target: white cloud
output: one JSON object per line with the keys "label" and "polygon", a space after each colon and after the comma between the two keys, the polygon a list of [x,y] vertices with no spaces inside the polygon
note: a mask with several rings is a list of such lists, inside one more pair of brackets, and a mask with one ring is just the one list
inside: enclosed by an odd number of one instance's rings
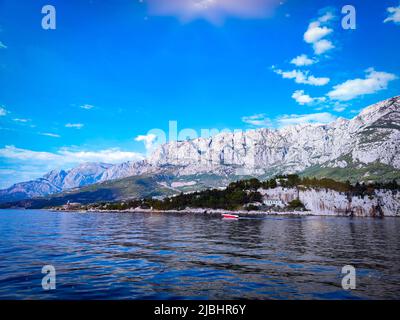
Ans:
{"label": "white cloud", "polygon": [[296,90],[292,95],[292,97],[298,104],[303,105],[309,105],[326,101],[326,98],[324,97],[316,97],[314,98],[305,93],[303,90]]}
{"label": "white cloud", "polygon": [[267,118],[265,114],[257,114],[255,115],[242,117],[242,121],[253,126],[264,127],[271,126],[271,120]]}
{"label": "white cloud", "polygon": [[51,161],[58,160],[60,156],[52,153],[44,152],[40,152],[23,149],[17,148],[14,146],[5,146],[4,148],[0,149],[0,157],[5,158],[7,158],[15,160],[19,160],[26,161],[24,160],[45,161]]}
{"label": "white cloud", "polygon": [[391,22],[395,23],[396,24],[400,24],[400,5],[397,7],[391,7],[387,8],[387,12],[389,13],[388,17],[384,20],[384,23]]}
{"label": "white cloud", "polygon": [[332,44],[332,42],[324,38],[333,33],[333,29],[328,27],[326,24],[330,21],[336,17],[330,12],[326,12],[323,16],[319,17],[316,21],[312,21],[309,25],[304,35],[304,41],[312,45],[314,50],[315,54],[320,55],[336,47]]}
{"label": "white cloud", "polygon": [[39,133],[40,135],[47,136],[55,138],[60,138],[60,135],[52,133]]}
{"label": "white cloud", "polygon": [[5,175],[0,172],[0,183],[1,187],[6,187],[17,181],[25,181],[37,178],[54,169],[69,169],[86,162],[98,162],[115,164],[127,161],[135,161],[144,159],[143,154],[134,152],[120,150],[119,148],[115,148],[93,151],[73,149],[74,148],[62,148],[54,152],[35,151],[27,149],[18,148],[11,145],[0,148],[0,158],[2,165],[6,165],[10,169],[16,172],[11,178]]}
{"label": "white cloud", "polygon": [[331,29],[325,26],[321,26],[320,22],[319,21],[315,21],[310,23],[307,30],[304,35],[304,41],[310,44],[314,44],[320,40],[333,32],[333,29]]}
{"label": "white cloud", "polygon": [[303,84],[305,84],[317,86],[323,86],[329,83],[330,79],[326,77],[316,77],[312,75],[311,76],[309,71],[291,70],[293,71],[283,71],[279,69],[275,69],[273,65],[272,69],[274,72],[282,76],[283,78],[288,79],[294,79],[296,83]]}
{"label": "white cloud", "polygon": [[200,18],[207,20],[213,23],[219,23],[227,17],[250,18],[259,18],[264,17],[271,13],[275,7],[279,5],[281,1],[279,0],[194,0],[190,1],[186,0],[146,0],[149,7],[150,13],[155,15],[174,16],[183,21],[189,21]]}
{"label": "white cloud", "polygon": [[94,106],[89,104],[86,104],[81,106],[79,107],[86,110],[90,110],[94,108]]}
{"label": "white cloud", "polygon": [[313,46],[315,54],[319,55],[324,53],[334,48],[334,46],[332,42],[328,40],[324,39],[323,40],[317,41]]}
{"label": "white cloud", "polygon": [[347,108],[345,106],[335,106],[334,109],[334,111],[338,112],[342,112]]}
{"label": "white cloud", "polygon": [[[327,112],[322,113],[304,114],[299,115],[297,114],[286,115],[282,115],[272,119],[267,117],[265,114],[259,114],[252,116],[242,118],[243,122],[256,126],[274,128],[280,128],[293,125],[304,124],[324,124],[332,122],[336,120],[336,116],[333,115]],[[251,120],[255,120],[255,122],[250,122]]]}
{"label": "white cloud", "polygon": [[21,123],[26,123],[30,121],[30,119],[18,118],[14,118],[13,121]]}
{"label": "white cloud", "polygon": [[326,23],[334,19],[335,17],[335,16],[332,12],[328,11],[324,14],[324,15],[318,18],[318,21],[322,23]]}
{"label": "white cloud", "polygon": [[334,100],[346,101],[351,100],[357,97],[368,94],[372,94],[382,90],[387,89],[388,83],[398,78],[396,75],[389,73],[376,71],[372,68],[370,68],[365,71],[367,76],[363,79],[358,78],[352,80],[348,80],[340,84],[333,87],[333,90],[328,93],[328,97]]}
{"label": "white cloud", "polygon": [[143,155],[135,152],[123,151],[118,148],[112,148],[103,150],[95,151],[86,151],[72,150],[68,148],[61,148],[58,152],[62,157],[66,157],[70,162],[94,162],[115,163],[119,163],[127,161],[136,160],[143,160]]}
{"label": "white cloud", "polygon": [[344,101],[339,101],[329,100],[328,102],[327,100],[327,105],[331,108],[336,112],[340,112],[338,113],[345,111],[349,106],[349,104],[347,103],[342,102]]}
{"label": "white cloud", "polygon": [[0,175],[10,175],[16,173],[16,171],[12,169],[0,169]]}
{"label": "white cloud", "polygon": [[8,112],[4,107],[0,107],[0,116],[5,116]]}
{"label": "white cloud", "polygon": [[80,129],[84,127],[84,124],[78,123],[74,124],[70,123],[68,123],[64,126],[68,128],[73,128]]}
{"label": "white cloud", "polygon": [[5,45],[0,41],[0,49],[7,49],[7,46]]}
{"label": "white cloud", "polygon": [[292,59],[290,63],[295,65],[299,67],[302,66],[308,66],[313,64],[317,62],[316,60],[309,58],[308,57],[306,54],[303,54],[296,57],[297,58]]}
{"label": "white cloud", "polygon": [[135,152],[122,151],[118,148],[114,148],[96,151],[77,150],[69,148],[62,148],[55,152],[44,152],[18,148],[12,145],[8,145],[0,149],[0,157],[16,161],[33,161],[46,162],[47,164],[51,164],[55,167],[59,167],[61,165],[75,165],[80,163],[93,162],[118,163],[131,160],[139,160],[143,159],[143,155]]}
{"label": "white cloud", "polygon": [[146,150],[149,152],[153,150],[155,146],[155,142],[157,138],[158,137],[154,134],[150,134],[146,135],[140,135],[135,138],[135,141],[142,142],[144,142]]}
{"label": "white cloud", "polygon": [[291,115],[285,115],[280,117],[276,120],[280,127],[291,126],[289,125],[308,124],[323,124],[330,123],[336,120],[338,118],[337,117],[327,112],[322,112],[324,113],[319,113],[300,115],[293,114]]}

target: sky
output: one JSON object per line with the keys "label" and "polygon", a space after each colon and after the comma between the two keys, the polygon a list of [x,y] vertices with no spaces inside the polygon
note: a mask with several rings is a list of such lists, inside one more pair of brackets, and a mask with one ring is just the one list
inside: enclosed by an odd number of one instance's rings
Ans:
{"label": "sky", "polygon": [[[158,141],[153,133],[156,128],[168,132],[172,120],[178,131],[188,128],[200,133],[200,129],[217,129],[244,130],[266,127],[275,129],[290,125],[309,123],[329,123],[338,117],[353,118],[363,107],[400,94],[400,1],[354,0],[350,1],[306,0],[117,0],[113,1],[99,0],[0,0],[0,189],[15,183],[40,177],[51,169],[68,169],[82,162],[99,162],[115,163],[141,159],[153,150]],[[342,7],[349,4],[355,9],[355,29],[343,28],[342,21],[348,12],[342,13]],[[49,11],[41,12],[44,5],[52,5],[55,9],[55,29],[44,29],[42,20],[49,25]]]}

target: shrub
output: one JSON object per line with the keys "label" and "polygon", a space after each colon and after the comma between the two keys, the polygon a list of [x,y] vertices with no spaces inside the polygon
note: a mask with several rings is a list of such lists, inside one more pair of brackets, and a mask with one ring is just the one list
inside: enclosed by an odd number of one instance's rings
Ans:
{"label": "shrub", "polygon": [[291,201],[288,205],[289,208],[292,209],[304,209],[305,207],[303,203],[298,199],[295,199]]}

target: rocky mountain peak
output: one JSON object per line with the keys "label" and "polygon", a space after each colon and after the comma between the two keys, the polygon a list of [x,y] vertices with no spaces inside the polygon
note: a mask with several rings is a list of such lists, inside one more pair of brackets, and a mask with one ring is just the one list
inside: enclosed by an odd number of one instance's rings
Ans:
{"label": "rocky mountain peak", "polygon": [[394,112],[400,112],[400,96],[395,96],[395,97],[382,101],[366,108],[359,113],[354,119],[365,122],[366,123],[370,123],[375,121],[381,117],[389,113]]}

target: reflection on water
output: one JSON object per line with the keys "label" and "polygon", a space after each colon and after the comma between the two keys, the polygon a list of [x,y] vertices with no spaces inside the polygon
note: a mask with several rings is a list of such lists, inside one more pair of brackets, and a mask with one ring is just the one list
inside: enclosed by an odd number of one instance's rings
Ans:
{"label": "reflection on water", "polygon": [[[39,211],[8,210],[0,212],[0,299],[176,299],[347,299],[400,299],[400,219],[392,218],[381,219],[325,217],[271,217],[233,221],[225,221],[219,218],[199,215],[90,213],[58,213]],[[357,268],[357,290],[346,291],[341,288],[341,267],[351,264]],[[57,273],[57,288],[53,291],[43,291],[41,284],[41,267],[48,264],[54,265]]]}

